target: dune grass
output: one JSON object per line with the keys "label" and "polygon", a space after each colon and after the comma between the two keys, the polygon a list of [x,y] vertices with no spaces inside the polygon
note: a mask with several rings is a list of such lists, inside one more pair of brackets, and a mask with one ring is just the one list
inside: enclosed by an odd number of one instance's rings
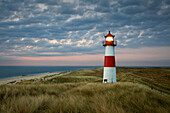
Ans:
{"label": "dune grass", "polygon": [[[0,86],[0,113],[55,113],[59,112],[64,113],[68,112],[99,113],[116,113],[139,112],[145,112],[152,113],[150,112],[159,113],[169,113],[170,109],[170,98],[169,91],[170,93],[169,80],[169,69],[153,68],[139,69],[141,68],[117,68],[117,78],[118,82],[116,83],[102,84],[102,76],[103,68],[98,69],[78,70],[65,75],[53,78],[48,80],[38,79],[28,81],[23,81],[17,84],[5,85]],[[155,77],[160,78],[161,82],[157,82],[159,81]],[[146,71],[147,75],[144,75]],[[158,72],[161,70],[163,72]],[[165,83],[163,82],[165,79]]]}

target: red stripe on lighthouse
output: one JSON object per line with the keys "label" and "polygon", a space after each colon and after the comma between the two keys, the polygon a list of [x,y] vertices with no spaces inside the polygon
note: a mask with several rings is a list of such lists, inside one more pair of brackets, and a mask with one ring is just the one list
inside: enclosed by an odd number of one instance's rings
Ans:
{"label": "red stripe on lighthouse", "polygon": [[105,56],[105,62],[104,67],[115,67],[115,56]]}

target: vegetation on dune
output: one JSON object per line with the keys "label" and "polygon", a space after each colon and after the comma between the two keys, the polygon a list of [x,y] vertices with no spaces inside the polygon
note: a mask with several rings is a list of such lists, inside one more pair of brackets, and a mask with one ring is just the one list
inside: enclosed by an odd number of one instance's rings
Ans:
{"label": "vegetation on dune", "polygon": [[170,94],[170,76],[169,72],[170,74],[170,69],[168,68],[120,68],[116,69],[118,70],[118,81],[123,82],[130,82],[142,84],[147,86],[151,88],[152,89],[154,89],[160,91],[162,93]]}
{"label": "vegetation on dune", "polygon": [[[98,69],[93,69],[73,71],[68,74],[50,79],[46,80],[40,80],[38,79],[23,81],[17,84],[8,85],[4,85],[0,86],[0,112],[5,113],[45,113],[68,112],[88,112],[95,113],[93,112],[102,113],[100,112],[109,113],[113,113],[120,112],[118,113],[135,112],[144,112],[167,113],[170,111],[170,98],[169,94],[170,90],[169,83],[169,69],[157,68],[145,68],[147,69],[139,68],[117,68],[117,78],[118,82],[116,83],[102,84],[102,76],[103,68]],[[161,79],[159,83],[157,79]]]}

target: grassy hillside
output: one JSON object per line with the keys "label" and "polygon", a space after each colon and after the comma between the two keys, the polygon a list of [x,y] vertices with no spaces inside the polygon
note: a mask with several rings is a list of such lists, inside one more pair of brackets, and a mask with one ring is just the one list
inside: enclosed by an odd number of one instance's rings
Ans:
{"label": "grassy hillside", "polygon": [[63,76],[57,77],[50,79],[46,80],[42,79],[26,80],[16,84],[11,84],[0,86],[0,112],[5,113],[40,113],[73,112],[88,112],[95,113],[93,112],[102,113],[112,113],[143,112],[170,113],[170,69],[160,68],[117,68],[117,83],[102,84],[102,74],[103,70],[101,67],[100,69],[96,69],[80,70],[71,72]]}

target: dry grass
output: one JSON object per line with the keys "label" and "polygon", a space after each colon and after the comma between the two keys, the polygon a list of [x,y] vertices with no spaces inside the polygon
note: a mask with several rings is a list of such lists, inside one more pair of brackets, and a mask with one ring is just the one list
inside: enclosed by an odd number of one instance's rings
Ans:
{"label": "dry grass", "polygon": [[[99,69],[95,69],[74,71],[67,75],[62,76],[58,77],[48,80],[38,80],[24,81],[19,84],[7,85],[0,86],[0,112],[5,113],[54,113],[59,112],[63,113],[66,112],[75,112],[102,113],[116,113],[139,112],[144,112],[165,113],[169,113],[170,109],[169,83],[166,81],[169,81],[168,77],[169,77],[168,73],[169,69],[163,69],[164,73],[163,72],[160,74],[166,74],[159,76],[160,72],[155,68],[142,69],[126,68],[117,68],[117,76],[118,82],[113,84],[102,84],[102,73],[103,69],[101,68]],[[162,80],[160,81],[162,82],[158,83],[155,76]],[[142,75],[146,72],[150,73],[150,75]],[[151,76],[154,76],[154,79],[151,79]],[[165,83],[162,81],[166,79]],[[154,71],[154,73],[150,72]],[[162,93],[162,89],[164,90]]]}

